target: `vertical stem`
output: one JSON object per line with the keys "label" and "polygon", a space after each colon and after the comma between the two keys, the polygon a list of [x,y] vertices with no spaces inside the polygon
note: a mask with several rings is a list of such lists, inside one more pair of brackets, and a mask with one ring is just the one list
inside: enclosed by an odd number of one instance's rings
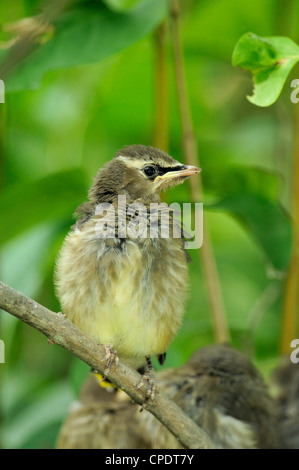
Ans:
{"label": "vertical stem", "polygon": [[[1,102],[0,107],[0,193],[3,188],[4,182],[4,135],[5,131],[6,109],[6,104]],[[0,422],[4,421],[3,420],[3,411],[2,407],[3,399],[2,395],[3,393],[3,386],[4,364],[0,365]],[[2,316],[0,311],[0,339],[4,339],[2,336]],[[0,448],[3,448],[2,441],[2,435],[0,432]],[[1,264],[0,266],[0,276],[1,274]]]}
{"label": "vertical stem", "polygon": [[[280,349],[282,354],[288,354],[290,350],[290,342],[294,339],[298,337],[299,292],[299,105],[297,105],[296,113],[295,134],[295,144],[293,168],[292,174],[293,178],[291,190],[291,197],[292,231],[293,233],[291,257],[286,279],[285,284],[282,323],[282,329]],[[283,33],[290,35],[294,41],[298,41],[298,30],[299,8],[297,0],[290,0],[289,9],[287,9],[289,12],[287,30]],[[278,11],[277,18],[282,11]]]}
{"label": "vertical stem", "polygon": [[[188,95],[186,82],[183,51],[180,38],[179,15],[179,5],[178,0],[170,0],[170,13],[172,20],[172,38],[176,81],[181,119],[184,152],[186,164],[198,166],[198,152]],[[212,313],[216,341],[221,342],[229,342],[230,336],[224,306],[219,278],[209,233],[206,220],[204,224],[203,244],[198,254],[201,258],[208,295]],[[200,175],[196,178],[195,176],[189,180],[190,184],[191,199],[194,203],[203,199],[203,189]]]}
{"label": "vertical stem", "polygon": [[296,131],[295,158],[294,162],[293,181],[293,185],[292,189],[293,193],[292,215],[293,223],[293,242],[291,258],[285,285],[285,293],[283,309],[281,348],[281,352],[285,354],[289,353],[291,340],[297,338],[298,332],[299,295],[299,107],[297,104]]}
{"label": "vertical stem", "polygon": [[154,35],[155,45],[155,53],[156,65],[155,70],[156,74],[155,79],[155,99],[156,103],[155,110],[156,114],[155,119],[155,130],[154,145],[168,153],[169,149],[169,125],[168,120],[169,116],[168,109],[168,91],[167,68],[166,43],[166,33],[167,29],[166,22],[163,22],[156,30]]}
{"label": "vertical stem", "polygon": [[1,102],[0,107],[0,192],[3,187],[4,183],[4,132],[5,124],[6,108],[6,104]]}

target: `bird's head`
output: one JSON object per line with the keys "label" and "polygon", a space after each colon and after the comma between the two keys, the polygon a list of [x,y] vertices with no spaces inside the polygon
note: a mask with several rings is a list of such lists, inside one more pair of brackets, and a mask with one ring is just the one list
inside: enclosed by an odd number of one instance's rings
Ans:
{"label": "bird's head", "polygon": [[89,194],[91,200],[97,203],[109,201],[119,194],[124,194],[128,196],[132,199],[154,200],[159,198],[160,192],[179,184],[189,177],[200,172],[199,168],[182,164],[161,150],[153,147],[138,145],[131,145],[117,152],[116,156],[99,170]]}

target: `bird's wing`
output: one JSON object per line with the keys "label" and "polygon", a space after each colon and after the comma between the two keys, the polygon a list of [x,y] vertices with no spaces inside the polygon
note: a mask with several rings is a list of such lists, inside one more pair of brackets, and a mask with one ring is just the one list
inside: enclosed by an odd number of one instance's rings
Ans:
{"label": "bird's wing", "polygon": [[90,202],[84,202],[84,203],[79,206],[78,206],[73,215],[74,218],[77,219],[76,223],[70,228],[74,229],[81,226],[89,220],[92,215],[93,215],[95,210],[95,206],[94,203]]}

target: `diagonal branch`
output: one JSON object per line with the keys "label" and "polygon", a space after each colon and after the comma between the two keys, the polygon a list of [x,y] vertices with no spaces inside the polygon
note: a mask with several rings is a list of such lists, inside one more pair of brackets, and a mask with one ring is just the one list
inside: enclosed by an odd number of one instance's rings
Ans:
{"label": "diagonal branch", "polygon": [[[91,367],[103,374],[106,364],[104,347],[76,327],[62,314],[53,312],[0,281],[0,308],[11,314],[35,328],[48,337],[50,341],[69,351],[85,362]],[[159,393],[154,400],[143,406],[165,425],[180,442],[184,447],[193,449],[200,448],[205,449],[213,447],[206,433],[173,402],[166,397]],[[120,361],[117,367],[108,374],[108,378],[131,397],[137,404],[142,404],[144,400],[142,392],[135,387],[142,377],[134,370]]]}

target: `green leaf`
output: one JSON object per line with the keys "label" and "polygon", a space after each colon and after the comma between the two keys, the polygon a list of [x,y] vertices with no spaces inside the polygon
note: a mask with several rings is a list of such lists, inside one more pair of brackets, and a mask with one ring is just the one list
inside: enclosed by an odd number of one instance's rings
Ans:
{"label": "green leaf", "polygon": [[207,170],[207,174],[205,177],[205,182],[210,189],[221,198],[229,195],[242,193],[255,194],[259,195],[267,199],[277,199],[280,187],[280,182],[276,173],[270,172],[262,168],[253,167],[242,165],[232,165],[226,164],[225,167],[218,166],[217,172],[209,171]]}
{"label": "green leaf", "polygon": [[104,6],[103,2],[86,2],[62,16],[55,26],[55,34],[51,40],[37,49],[23,62],[18,65],[6,83],[6,91],[10,91],[38,87],[44,74],[51,70],[99,62],[105,58],[122,50],[140,39],[152,31],[165,17],[167,13],[167,0],[145,0],[134,8],[123,12],[113,11]]}
{"label": "green leaf", "polygon": [[288,265],[291,253],[292,235],[291,222],[289,217],[280,206],[258,195],[244,194],[236,194],[223,199],[208,208],[227,211],[234,215],[249,231],[261,247],[267,259],[275,270],[282,271],[286,269]]}
{"label": "green leaf", "polygon": [[279,96],[289,73],[294,66],[299,60],[299,46],[293,42],[290,38],[284,37],[267,37],[263,38],[251,33],[246,33],[239,40],[233,52],[232,63],[235,66],[239,66],[244,69],[251,71],[253,75],[254,85],[253,95],[247,97],[250,102],[259,106],[269,106],[275,102]]}
{"label": "green leaf", "polygon": [[0,245],[37,223],[49,220],[70,217],[73,213],[77,206],[85,200],[87,196],[87,185],[85,173],[80,170],[73,170],[50,175],[37,181],[20,184],[6,190],[0,197],[0,210],[1,218],[5,223],[5,229],[1,230],[0,235]]}

